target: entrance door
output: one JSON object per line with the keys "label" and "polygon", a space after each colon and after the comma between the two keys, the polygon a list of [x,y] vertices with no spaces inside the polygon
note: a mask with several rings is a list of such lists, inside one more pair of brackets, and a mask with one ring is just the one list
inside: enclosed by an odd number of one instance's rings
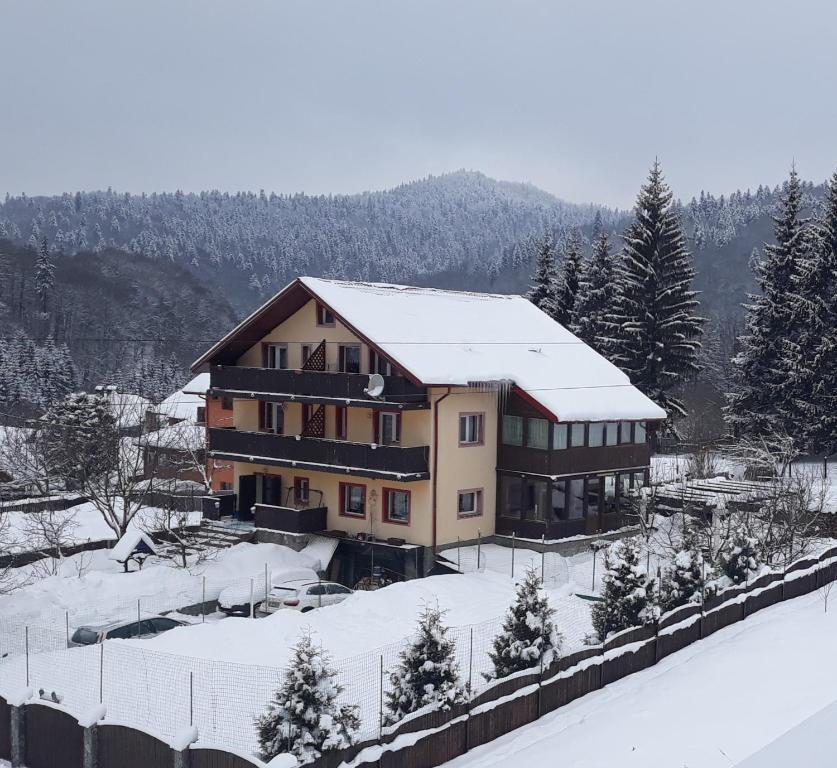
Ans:
{"label": "entrance door", "polygon": [[256,502],[256,475],[241,475],[239,479],[238,505],[237,516],[239,520],[248,520],[252,519],[252,513],[251,509]]}

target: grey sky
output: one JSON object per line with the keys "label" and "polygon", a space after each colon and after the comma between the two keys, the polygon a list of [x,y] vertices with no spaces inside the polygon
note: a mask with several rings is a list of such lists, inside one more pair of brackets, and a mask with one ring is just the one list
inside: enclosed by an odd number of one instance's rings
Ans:
{"label": "grey sky", "polygon": [[783,179],[793,158],[804,177],[822,181],[837,165],[837,5],[831,0],[602,0],[598,1],[496,0],[226,0],[0,0],[0,192],[37,194],[108,187],[132,191],[212,188],[320,192],[348,192],[388,187],[410,179],[465,167],[504,179],[530,181],[566,199],[628,206],[656,154],[677,194],[685,199],[704,188],[718,193]]}

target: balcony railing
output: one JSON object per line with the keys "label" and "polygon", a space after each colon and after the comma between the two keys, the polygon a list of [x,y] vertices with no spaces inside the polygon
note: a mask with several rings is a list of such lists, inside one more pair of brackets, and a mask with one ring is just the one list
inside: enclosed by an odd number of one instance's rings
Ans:
{"label": "balcony railing", "polygon": [[347,442],[318,438],[302,438],[264,433],[222,429],[209,429],[209,449],[212,455],[259,464],[275,464],[281,466],[293,466],[294,462],[313,465],[313,469],[365,476],[407,480],[427,479],[428,474],[428,448],[424,446],[406,448],[391,446],[373,446],[369,444]]}
{"label": "balcony railing", "polygon": [[214,366],[211,370],[211,388],[223,391],[251,393],[256,397],[263,394],[279,396],[295,395],[315,399],[364,401],[371,407],[393,404],[402,404],[408,407],[427,407],[427,395],[425,389],[400,376],[384,376],[384,392],[379,399],[370,398],[364,390],[368,387],[369,378],[368,374],[347,373],[327,371],[309,371],[285,369],[274,369],[228,366]]}
{"label": "balcony railing", "polygon": [[309,533],[325,531],[327,527],[327,507],[316,507],[305,509],[301,509],[257,503],[255,507],[255,527],[294,533]]}

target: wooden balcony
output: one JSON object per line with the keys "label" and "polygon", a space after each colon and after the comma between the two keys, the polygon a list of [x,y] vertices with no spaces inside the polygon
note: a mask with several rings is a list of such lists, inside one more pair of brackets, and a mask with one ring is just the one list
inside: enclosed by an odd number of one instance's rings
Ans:
{"label": "wooden balcony", "polygon": [[615,470],[649,467],[650,461],[650,446],[646,443],[544,450],[501,444],[498,451],[498,469],[554,476],[595,473],[604,473]]}
{"label": "wooden balcony", "polygon": [[311,470],[406,482],[427,479],[428,475],[428,448],[424,446],[405,448],[394,446],[379,446],[318,438],[303,438],[265,433],[223,429],[209,429],[209,449],[211,457],[263,465],[306,468]]}
{"label": "wooden balcony", "polygon": [[401,376],[384,376],[385,387],[382,396],[377,399],[370,398],[365,392],[370,378],[367,374],[226,366],[212,366],[210,384],[214,395],[277,401],[295,401],[396,410],[429,408],[426,389]]}
{"label": "wooden balcony", "polygon": [[326,531],[327,526],[327,507],[316,507],[299,509],[292,507],[277,506],[258,503],[255,506],[255,527],[294,533],[310,533]]}

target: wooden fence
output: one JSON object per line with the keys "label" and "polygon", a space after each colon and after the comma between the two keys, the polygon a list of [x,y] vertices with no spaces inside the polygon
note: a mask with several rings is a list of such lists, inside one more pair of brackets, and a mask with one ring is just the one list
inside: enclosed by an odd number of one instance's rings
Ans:
{"label": "wooden fence", "polygon": [[[837,546],[815,559],[807,559],[789,568],[786,574],[769,574],[747,585],[713,596],[703,607],[687,605],[663,615],[657,624],[632,628],[611,636],[602,646],[581,649],[554,662],[551,666],[497,681],[464,704],[447,711],[431,710],[410,715],[402,722],[383,729],[380,740],[325,754],[311,768],[336,768],[352,760],[355,768],[432,768],[499,737],[604,686],[649,667],[689,645],[764,608],[812,592],[837,579]],[[0,697],[0,758],[32,768],[92,768],[95,757],[98,768],[263,768],[263,764],[255,758],[195,745],[179,753],[164,741],[135,728],[105,722],[84,729],[72,715],[51,704],[32,702],[22,705],[24,755],[16,758],[12,735],[14,724],[13,709]],[[86,743],[95,747],[85,750]]]}

